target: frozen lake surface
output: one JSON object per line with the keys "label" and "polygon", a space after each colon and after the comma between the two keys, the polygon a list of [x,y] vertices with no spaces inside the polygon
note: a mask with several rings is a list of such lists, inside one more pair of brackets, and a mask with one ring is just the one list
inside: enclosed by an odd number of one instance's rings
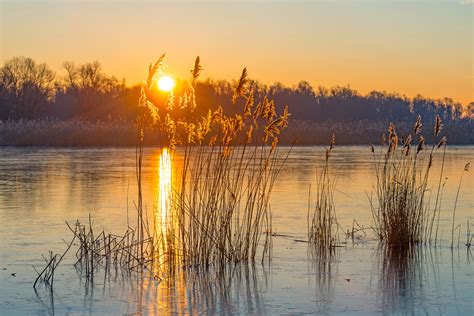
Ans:
{"label": "frozen lake surface", "polygon": [[[186,314],[215,314],[296,315],[320,313],[329,315],[346,313],[352,315],[388,314],[473,315],[474,272],[471,265],[472,255],[465,246],[467,221],[474,225],[474,184],[472,170],[464,175],[457,208],[456,225],[460,225],[460,247],[450,250],[451,222],[458,182],[466,162],[472,161],[474,146],[448,146],[445,170],[446,182],[441,210],[441,245],[436,248],[427,246],[410,253],[390,253],[379,247],[370,229],[354,241],[341,238],[346,247],[340,247],[327,264],[322,264],[308,253],[308,244],[300,241],[306,239],[307,229],[308,186],[315,183],[315,171],[324,159],[324,147],[294,147],[285,166],[275,185],[271,200],[274,230],[277,234],[273,240],[273,260],[263,265],[258,261],[253,266],[229,265],[224,275],[208,271],[188,271],[170,282],[161,282],[134,274],[130,277],[119,271],[97,274],[93,283],[85,281],[73,266],[74,252],[70,253],[56,273],[53,293],[40,286],[36,294],[32,287],[36,274],[31,265],[43,266],[41,255],[50,250],[61,252],[67,247],[62,239],[70,240],[71,234],[64,222],[87,221],[90,213],[97,228],[122,234],[127,226],[127,207],[132,213],[136,194],[134,148],[77,149],[59,148],[0,148],[0,315],[64,315],[109,315],[132,314],[161,315],[165,313]],[[335,199],[339,223],[344,230],[351,229],[354,219],[366,228],[373,224],[368,196],[375,182],[370,148],[359,147],[336,147],[331,163],[338,174],[338,184]],[[150,212],[159,199],[159,165],[161,149],[148,147],[145,151],[143,175],[144,202]],[[434,188],[437,177],[435,171],[431,176]]]}

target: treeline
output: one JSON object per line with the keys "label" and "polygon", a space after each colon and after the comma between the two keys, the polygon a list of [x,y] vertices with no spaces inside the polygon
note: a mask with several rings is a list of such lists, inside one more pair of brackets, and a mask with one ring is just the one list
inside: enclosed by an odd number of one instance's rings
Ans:
{"label": "treeline", "polygon": [[136,114],[136,105],[140,90],[136,87],[126,87],[124,82],[118,80],[114,77],[106,75],[98,62],[94,62],[78,65],[71,62],[64,62],[64,75],[59,76],[53,72],[47,64],[39,64],[30,58],[16,57],[6,61],[0,71],[0,120],[38,119],[53,118],[61,120],[75,118],[88,120],[110,118],[132,119]]}
{"label": "treeline", "polygon": [[[288,104],[292,121],[287,134],[301,138],[300,143],[306,144],[323,142],[323,134],[335,133],[340,135],[339,139],[341,143],[363,143],[375,137],[375,129],[393,122],[401,126],[414,122],[419,114],[428,127],[436,115],[440,115],[452,141],[459,143],[472,143],[474,103],[463,105],[448,98],[435,100],[418,96],[411,98],[394,93],[374,91],[364,95],[349,87],[314,88],[307,82],[302,81],[296,87],[288,87],[278,83],[269,86],[256,82],[251,82],[257,102],[266,96],[275,101],[277,111],[281,112],[284,106]],[[140,93],[140,87],[127,85],[113,76],[105,74],[98,62],[94,62],[77,65],[69,61],[63,64],[64,72],[60,75],[54,73],[47,64],[34,62],[31,58],[16,57],[5,62],[0,69],[0,121],[6,122],[31,121],[70,121],[93,122],[96,127],[101,122],[109,121],[133,123],[137,113],[137,104]],[[221,105],[226,113],[241,113],[241,108],[231,102],[235,82],[207,80],[196,82],[195,93],[197,106],[194,112],[184,114],[200,116]],[[181,91],[186,89],[186,82],[177,82],[174,99],[179,99]],[[155,98],[166,102],[168,96],[156,89]],[[379,129],[377,136],[383,131]],[[322,126],[326,132],[321,131]]]}

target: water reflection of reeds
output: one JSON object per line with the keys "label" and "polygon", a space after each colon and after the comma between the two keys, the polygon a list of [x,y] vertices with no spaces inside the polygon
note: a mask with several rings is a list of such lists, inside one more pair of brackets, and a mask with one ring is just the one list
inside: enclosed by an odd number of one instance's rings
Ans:
{"label": "water reflection of reeds", "polygon": [[215,271],[188,269],[185,273],[187,284],[187,294],[191,304],[197,308],[199,313],[216,314],[233,314],[237,313],[254,314],[264,314],[264,308],[262,292],[265,292],[267,284],[267,273],[263,268],[261,277],[258,273],[255,265],[239,264],[228,264],[225,269],[213,270]]}
{"label": "water reflection of reeds", "polygon": [[[118,271],[101,270],[104,274],[104,279],[108,278],[109,282],[102,283],[103,291],[97,291],[103,295],[113,290],[115,296],[126,303],[127,312],[136,313],[143,313],[149,315],[173,314],[178,315],[209,315],[254,314],[258,315],[265,314],[264,293],[266,293],[268,273],[263,266],[256,267],[255,265],[230,263],[223,269],[199,269],[191,268],[181,269],[175,273],[174,277],[163,281],[156,280],[150,273],[136,273],[125,275]],[[88,306],[90,310],[94,310],[93,302],[98,299],[94,297],[94,291],[100,285],[95,285],[86,280],[84,284],[84,306]]]}
{"label": "water reflection of reeds", "polygon": [[[379,292],[381,295],[383,310],[388,313],[393,312],[412,313],[415,309],[417,299],[424,297],[423,286],[424,272],[428,273],[424,268],[427,262],[433,262],[432,254],[429,250],[422,247],[413,246],[401,247],[395,247],[382,245],[378,248],[379,268]],[[432,266],[434,270],[437,267]]]}
{"label": "water reflection of reeds", "polygon": [[[102,302],[112,300],[118,304],[114,307],[107,307],[108,313],[116,313],[156,315],[168,314],[179,315],[216,315],[250,314],[259,315],[266,314],[264,293],[266,293],[268,285],[268,272],[265,266],[259,265],[236,263],[230,263],[218,269],[184,268],[178,269],[172,278],[161,280],[157,279],[150,271],[128,272],[116,265],[104,266],[98,266],[94,272],[95,278],[86,277],[80,266],[76,266],[82,295],[82,303],[80,309],[89,313],[100,312]],[[67,306],[62,301],[58,306],[54,304],[55,291],[36,292],[37,299],[47,314],[52,315],[59,313]]]}
{"label": "water reflection of reeds", "polygon": [[326,247],[317,247],[313,244],[309,243],[308,252],[309,272],[315,276],[315,285],[316,307],[319,313],[329,314],[329,307],[335,295],[335,289],[336,277],[338,269],[339,252],[338,247],[324,248]]}
{"label": "water reflection of reeds", "polygon": [[[452,251],[448,254],[438,248],[418,246],[414,247],[394,247],[382,246],[377,249],[379,267],[379,304],[385,314],[417,314],[421,313],[430,314],[434,311],[441,313],[445,312],[442,300],[450,292],[445,286],[450,283],[452,287],[452,299],[456,302],[455,309],[459,315],[464,314],[466,309],[465,300],[466,295],[461,295],[457,289],[457,284],[460,280],[461,263],[470,265],[471,255],[469,248],[465,253],[461,251]],[[428,297],[438,297],[441,301],[437,302]],[[429,306],[423,304],[427,301],[431,301]],[[444,255],[448,255],[447,259]]]}

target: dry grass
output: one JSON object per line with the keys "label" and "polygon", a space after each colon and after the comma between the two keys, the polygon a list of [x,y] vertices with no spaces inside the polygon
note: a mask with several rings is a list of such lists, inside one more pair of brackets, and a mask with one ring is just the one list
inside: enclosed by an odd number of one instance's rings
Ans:
{"label": "dry grass", "polygon": [[65,121],[49,120],[38,120],[0,121],[0,145],[7,146],[94,146],[129,146],[135,144],[136,140],[135,136],[136,134],[134,124],[126,121],[98,121],[94,122],[90,121],[72,120]]}
{"label": "dry grass", "polygon": [[[269,252],[271,233],[271,215],[269,211],[269,200],[274,183],[288,155],[280,156],[278,149],[278,136],[287,124],[289,114],[286,109],[282,115],[277,116],[273,102],[266,98],[261,102],[255,104],[253,88],[249,84],[247,72],[245,68],[232,96],[236,107],[241,106],[242,112],[236,115],[226,115],[221,108],[195,121],[189,120],[185,117],[174,117],[169,105],[164,121],[171,149],[180,141],[184,149],[183,167],[173,190],[171,209],[171,216],[166,227],[166,251],[179,253],[179,260],[187,265],[195,265],[208,266],[214,264],[222,265],[229,261],[235,262],[255,260],[263,235],[264,238],[261,255],[262,260]],[[190,111],[195,108],[192,84],[184,96],[175,106]],[[195,69],[201,69],[197,59]],[[194,75],[191,82],[196,82]]]}
{"label": "dry grass", "polygon": [[[433,144],[430,151],[425,150],[425,138],[420,135],[422,124],[419,116],[412,132],[400,141],[393,124],[389,127],[388,144],[383,140],[380,154],[376,156],[374,146],[372,148],[376,178],[375,192],[376,198],[376,205],[370,196],[375,227],[375,231],[380,240],[390,245],[409,245],[430,242],[433,238],[434,221],[437,215],[439,220],[440,202],[442,191],[442,179],[443,173],[446,141],[445,137],[440,138],[437,144]],[[429,210],[428,181],[430,172],[433,167],[436,154],[441,147],[444,151],[440,166],[440,173],[434,210]],[[442,127],[441,119],[437,116],[433,136],[438,138]],[[414,137],[419,137],[417,146],[412,149],[412,141]],[[437,230],[433,239],[437,239]]]}
{"label": "dry grass", "polygon": [[[0,121],[0,145],[5,146],[119,146],[135,147],[136,143],[136,127],[133,121],[116,119],[110,120],[91,121],[74,119],[64,121],[52,119],[39,119],[36,120]],[[355,121],[347,123],[343,122],[317,122],[299,121],[292,118],[288,127],[279,139],[279,144],[292,145],[297,138],[297,146],[320,145],[325,145],[333,132],[338,136],[338,145],[365,145],[378,139],[381,130],[385,129],[386,124],[382,122],[374,122],[366,120]],[[443,130],[450,140],[450,144],[472,144],[474,140],[469,138],[472,130],[471,122],[458,122],[453,126],[448,126]],[[148,127],[146,132],[147,136],[144,141],[144,146],[162,146],[166,143],[162,139],[163,134],[158,125]],[[402,121],[397,123],[397,131],[410,131],[412,126]],[[432,143],[432,139],[427,136],[427,142]]]}
{"label": "dry grass", "polygon": [[[273,102],[266,98],[255,105],[253,88],[249,84],[245,68],[235,90],[233,102],[242,108],[242,114],[226,115],[221,108],[198,119],[192,119],[181,113],[192,112],[196,106],[193,87],[201,68],[197,57],[188,89],[178,98],[170,95],[164,103],[159,103],[150,98],[153,83],[164,63],[164,55],[154,66],[150,66],[147,85],[143,88],[139,108],[149,108],[153,115],[154,123],[158,122],[167,140],[172,159],[174,148],[178,144],[183,146],[184,154],[182,170],[174,176],[178,181],[170,181],[171,200],[158,211],[167,215],[158,226],[156,222],[151,235],[146,227],[141,198],[141,171],[143,144],[148,122],[139,116],[137,120],[138,141],[137,152],[137,181],[138,185],[137,222],[138,243],[143,247],[135,256],[142,260],[149,255],[144,245],[151,237],[153,253],[163,255],[169,273],[176,265],[193,266],[222,266],[227,262],[254,261],[260,248],[262,261],[269,252],[271,244],[271,215],[269,211],[269,200],[273,185],[288,155],[280,156],[278,149],[278,136],[287,124],[289,114],[286,109],[282,115],[277,116]],[[261,243],[262,235],[266,239]]]}
{"label": "dry grass", "polygon": [[37,273],[37,277],[34,282],[33,287],[36,292],[36,287],[39,283],[46,285],[52,292],[54,284],[54,278],[55,272],[58,267],[62,261],[64,257],[68,252],[73,244],[75,239],[75,235],[68,245],[65,251],[61,254],[55,254],[51,251],[49,251],[49,256],[47,257],[43,256],[43,260],[45,261],[46,265],[43,270],[39,271],[33,266],[34,269]]}
{"label": "dry grass", "polygon": [[[137,179],[136,224],[120,236],[103,231],[97,232],[90,217],[88,225],[82,225],[78,220],[73,227],[68,225],[78,243],[76,266],[87,279],[93,279],[95,271],[100,267],[120,266],[127,271],[140,271],[147,270],[157,279],[174,277],[178,267],[200,267],[224,269],[229,262],[255,262],[258,252],[262,260],[269,257],[272,233],[269,200],[274,183],[289,154],[281,155],[278,150],[278,137],[287,124],[289,114],[286,108],[282,115],[276,115],[274,102],[266,98],[261,102],[255,104],[253,88],[249,84],[246,70],[244,70],[236,88],[233,100],[236,107],[242,107],[242,114],[228,115],[220,109],[196,120],[181,114],[196,108],[193,85],[202,69],[197,58],[195,64],[192,79],[184,95],[177,98],[170,94],[164,103],[159,103],[152,99],[152,89],[166,59],[163,55],[154,65],[150,65],[148,78],[142,89],[135,126],[136,136],[136,173]],[[183,146],[184,154],[183,166],[179,173],[173,175],[178,181],[170,181],[168,191],[170,200],[153,211],[167,214],[158,222],[155,215],[148,216],[142,197],[142,178],[143,148],[151,125],[157,125],[169,147],[167,159],[172,160],[174,148],[178,144]],[[51,266],[57,267],[53,256]],[[151,227],[149,217],[154,219]]]}

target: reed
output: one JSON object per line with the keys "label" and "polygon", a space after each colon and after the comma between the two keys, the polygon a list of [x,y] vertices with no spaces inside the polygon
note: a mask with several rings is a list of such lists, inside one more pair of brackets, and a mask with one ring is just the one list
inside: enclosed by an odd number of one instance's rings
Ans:
{"label": "reed", "polygon": [[[77,220],[74,226],[66,223],[69,228],[78,242],[78,246],[76,252],[76,258],[75,267],[80,271],[82,275],[88,279],[93,279],[95,270],[104,266],[107,271],[111,266],[120,267],[129,272],[148,270],[153,273],[154,260],[157,258],[155,251],[156,242],[152,237],[148,235],[148,229],[145,229],[145,235],[143,238],[138,229],[128,228],[123,235],[118,235],[105,232],[104,230],[97,232],[94,228],[93,223],[90,216],[88,224],[82,224]],[[160,276],[156,275],[157,279]],[[145,228],[146,223],[143,224]]]}
{"label": "reed", "polygon": [[[442,194],[442,187],[441,182],[443,177],[444,163],[444,153],[440,166],[440,174],[434,210],[429,210],[428,181],[430,172],[433,167],[435,157],[440,148],[446,149],[446,137],[441,137],[428,152],[425,148],[425,137],[420,135],[422,124],[420,116],[416,121],[412,132],[403,138],[400,142],[394,125],[390,124],[387,145],[384,134],[379,156],[375,152],[375,147],[371,146],[376,177],[375,193],[376,197],[376,204],[370,196],[369,198],[371,205],[376,234],[380,240],[389,245],[399,245],[403,246],[430,242],[432,241],[433,223],[436,216],[440,211],[440,201]],[[443,127],[440,117],[437,115],[434,127],[433,135],[437,140]],[[412,140],[418,136],[418,145],[412,149]]]}
{"label": "reed", "polygon": [[329,163],[330,157],[335,145],[335,136],[333,135],[331,139],[330,146],[326,149],[324,166],[320,172],[316,174],[316,194],[314,200],[314,205],[311,205],[311,188],[310,191],[308,205],[308,213],[307,217],[308,225],[308,239],[309,243],[316,247],[321,251],[329,251],[335,248],[338,243],[338,226],[334,198],[334,194],[336,186],[336,178],[329,168]]}
{"label": "reed", "polygon": [[[195,120],[194,115],[189,115],[197,106],[194,94],[194,85],[202,68],[198,57],[195,62],[191,80],[183,95],[176,97],[170,93],[163,103],[154,98],[154,85],[165,63],[164,54],[150,67],[146,83],[142,86],[135,125],[136,133],[136,179],[137,183],[136,222],[133,228],[129,226],[123,235],[119,235],[95,230],[90,215],[88,224],[82,224],[78,221],[73,225],[67,224],[79,246],[76,253],[76,268],[88,279],[94,279],[94,272],[100,267],[120,267],[130,272],[148,270],[158,279],[173,277],[179,267],[204,267],[225,268],[228,262],[254,262],[259,252],[262,261],[270,256],[272,231],[269,201],[273,186],[289,154],[280,154],[278,147],[278,136],[287,125],[289,115],[287,107],[281,115],[277,115],[274,102],[265,97],[261,102],[255,102],[254,91],[245,68],[238,82],[232,99],[236,107],[241,109],[241,114],[226,114],[221,108]],[[143,200],[142,183],[143,147],[151,129],[158,129],[167,143],[170,162],[177,145],[181,146],[184,156],[182,169],[174,175],[178,180],[169,183],[169,201],[153,211],[167,214],[158,223],[155,216],[148,216]],[[54,257],[50,266],[57,266]],[[150,224],[149,218],[155,219]]]}
{"label": "reed", "polygon": [[[0,146],[95,146],[136,147],[136,130],[135,121],[128,119],[119,119],[90,121],[73,118],[64,121],[52,118],[46,119],[7,121],[0,121]],[[298,146],[318,145],[325,145],[333,132],[338,136],[338,145],[364,145],[370,143],[380,135],[380,131],[385,129],[387,124],[381,121],[360,120],[348,122],[328,121],[303,121],[291,117],[289,126],[279,138],[279,144],[291,146],[296,138]],[[473,127],[472,120],[466,119],[449,124],[443,131],[449,139],[451,144],[474,144],[474,136],[471,136]],[[144,146],[164,146],[165,142],[161,139],[163,134],[157,126],[150,126],[147,130],[147,136],[144,140]],[[411,131],[412,125],[404,121],[397,121],[397,131]],[[202,100],[198,106],[210,109],[215,107]],[[427,137],[427,142],[432,143],[431,137]],[[197,95],[200,87],[196,87]],[[225,99],[225,95],[219,98]]]}
{"label": "reed", "polygon": [[309,190],[307,219],[308,231],[308,254],[310,266],[314,270],[316,278],[316,288],[321,306],[318,306],[318,310],[322,312],[327,312],[327,303],[328,299],[334,290],[334,274],[337,269],[339,238],[339,228],[336,211],[334,195],[336,188],[337,176],[330,166],[330,158],[335,146],[336,139],[333,133],[329,147],[325,149],[325,157],[324,164],[321,170],[316,172],[316,191],[314,197],[311,191],[311,185]]}
{"label": "reed", "polygon": [[[452,218],[452,225],[451,244],[451,248],[453,248],[454,242],[455,221],[456,213],[456,209],[460,190],[463,178],[465,172],[468,172],[470,167],[470,163],[468,162],[465,166],[461,175],[457,190],[454,206]],[[470,238],[469,225],[469,221],[467,224],[467,233],[468,231],[467,237],[467,241],[466,245],[469,249],[470,245]],[[459,238],[458,240],[458,248],[459,246]]]}
{"label": "reed", "polygon": [[232,100],[235,105],[241,109],[239,114],[225,114],[221,107],[195,121],[186,115],[176,116],[172,108],[178,108],[185,112],[191,112],[196,108],[193,84],[197,78],[200,68],[199,59],[196,59],[190,86],[182,97],[171,107],[165,108],[164,129],[167,133],[171,151],[177,143],[181,145],[184,152],[183,165],[173,189],[170,216],[165,229],[167,233],[166,252],[179,252],[178,260],[186,265],[198,265],[207,267],[211,265],[223,266],[225,262],[254,261],[262,245],[261,259],[268,255],[271,244],[271,216],[269,206],[269,200],[274,183],[289,154],[279,155],[278,144],[280,132],[287,126],[289,114],[286,107],[281,115],[276,114],[274,102],[264,96],[262,102],[255,102],[254,90],[248,78],[248,70],[244,69],[235,89]]}
{"label": "reed", "polygon": [[67,243],[67,247],[65,251],[61,254],[55,254],[51,251],[49,251],[49,256],[47,257],[43,256],[44,262],[45,260],[46,266],[39,272],[33,265],[33,269],[37,272],[37,277],[33,285],[34,290],[36,291],[36,287],[41,283],[45,285],[53,292],[54,280],[54,275],[56,270],[59,266],[63,259],[70,249],[74,243],[76,236],[75,234],[71,241]]}

